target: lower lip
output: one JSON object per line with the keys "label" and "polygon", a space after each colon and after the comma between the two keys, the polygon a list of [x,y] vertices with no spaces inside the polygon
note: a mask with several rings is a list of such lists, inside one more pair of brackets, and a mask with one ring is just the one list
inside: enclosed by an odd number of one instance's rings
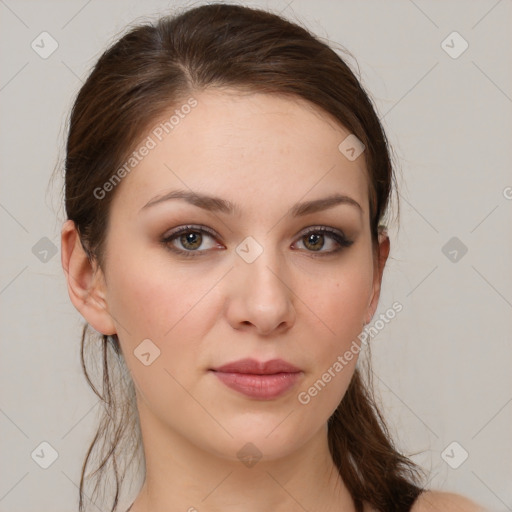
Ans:
{"label": "lower lip", "polygon": [[249,397],[257,399],[274,399],[284,394],[297,384],[303,372],[289,373],[282,373],[266,375],[233,373],[228,373],[213,371],[214,375],[222,381],[227,386]]}

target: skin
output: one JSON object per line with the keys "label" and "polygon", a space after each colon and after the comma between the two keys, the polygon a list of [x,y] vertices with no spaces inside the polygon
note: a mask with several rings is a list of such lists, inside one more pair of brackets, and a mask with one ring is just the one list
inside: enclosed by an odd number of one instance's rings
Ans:
{"label": "skin", "polygon": [[[374,256],[371,244],[367,176],[363,156],[350,162],[337,148],[349,132],[320,110],[302,100],[262,94],[246,94],[228,89],[193,93],[199,104],[121,181],[114,192],[106,242],[106,259],[103,268],[88,261],[71,220],[62,229],[62,261],[72,302],[91,326],[102,334],[117,334],[135,386],[146,464],[146,480],[130,512],[209,511],[276,512],[303,509],[324,512],[356,509],[331,459],[327,442],[327,421],[343,397],[355,369],[357,354],[307,406],[298,402],[298,393],[308,389],[350,346],[377,309],[384,266],[389,253],[389,238],[384,235]],[[263,361],[281,357],[303,371],[298,384],[284,395],[272,400],[255,400],[226,387],[209,369],[247,356]],[[236,203],[239,213],[211,212],[180,199],[166,200],[140,211],[148,201],[176,189],[208,194]],[[178,238],[166,245],[160,240],[175,227],[191,224],[209,227],[217,236],[203,235],[199,256],[187,257],[171,252],[169,246],[194,252]],[[349,196],[361,206],[341,204],[294,219],[290,214],[293,204],[327,197],[335,192]],[[310,249],[303,230],[324,225],[342,231],[353,244],[334,253],[338,243],[326,234],[319,252]],[[234,249],[249,235],[264,249],[254,262],[246,263]],[[158,347],[161,355],[146,367],[133,353],[145,338]],[[261,459],[251,468],[241,463],[236,453],[249,442],[261,453]]]}

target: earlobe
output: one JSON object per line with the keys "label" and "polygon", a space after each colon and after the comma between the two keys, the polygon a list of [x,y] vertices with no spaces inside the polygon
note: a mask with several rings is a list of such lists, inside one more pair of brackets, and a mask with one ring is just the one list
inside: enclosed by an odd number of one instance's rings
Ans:
{"label": "earlobe", "polygon": [[108,311],[108,305],[105,299],[105,284],[102,271],[95,263],[90,261],[83,247],[73,221],[68,220],[64,223],[61,233],[61,262],[67,281],[68,292],[72,303],[90,325],[97,331],[103,334],[116,334],[117,332],[112,318]]}

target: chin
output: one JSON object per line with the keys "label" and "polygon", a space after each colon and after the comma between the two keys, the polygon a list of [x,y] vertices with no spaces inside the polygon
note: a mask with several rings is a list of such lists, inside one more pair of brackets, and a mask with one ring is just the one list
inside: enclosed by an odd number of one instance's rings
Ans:
{"label": "chin", "polygon": [[245,415],[233,423],[219,421],[233,437],[228,436],[219,431],[216,437],[203,440],[208,444],[207,450],[219,457],[237,462],[241,462],[254,460],[263,462],[284,458],[297,450],[315,434],[314,425],[307,426],[304,422],[297,422],[297,418],[291,420],[295,413],[290,414],[290,409],[279,413],[257,418],[255,414]]}

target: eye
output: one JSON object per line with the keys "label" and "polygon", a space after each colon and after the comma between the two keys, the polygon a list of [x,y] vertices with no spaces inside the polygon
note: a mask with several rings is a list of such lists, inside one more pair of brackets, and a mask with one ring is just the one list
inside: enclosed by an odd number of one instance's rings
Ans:
{"label": "eye", "polygon": [[299,249],[305,248],[309,252],[314,252],[322,254],[330,254],[338,252],[347,247],[353,244],[353,241],[347,239],[342,232],[331,228],[322,226],[303,232],[298,241],[304,247],[299,247]]}
{"label": "eye", "polygon": [[190,226],[181,226],[162,238],[162,243],[170,250],[186,256],[194,256],[199,255],[212,248],[222,246],[214,241],[217,235],[204,227]]}
{"label": "eye", "polygon": [[[223,245],[217,242],[218,235],[210,229],[203,226],[197,226],[187,225],[176,228],[162,237],[161,242],[167,249],[173,252],[186,257],[202,256],[208,254],[213,248],[226,249]],[[298,240],[295,244],[299,244],[298,248],[293,246],[292,249],[300,249],[318,256],[327,256],[339,252],[344,248],[348,247],[353,244],[353,240],[348,240],[342,231],[325,226],[319,226],[302,232]]]}

